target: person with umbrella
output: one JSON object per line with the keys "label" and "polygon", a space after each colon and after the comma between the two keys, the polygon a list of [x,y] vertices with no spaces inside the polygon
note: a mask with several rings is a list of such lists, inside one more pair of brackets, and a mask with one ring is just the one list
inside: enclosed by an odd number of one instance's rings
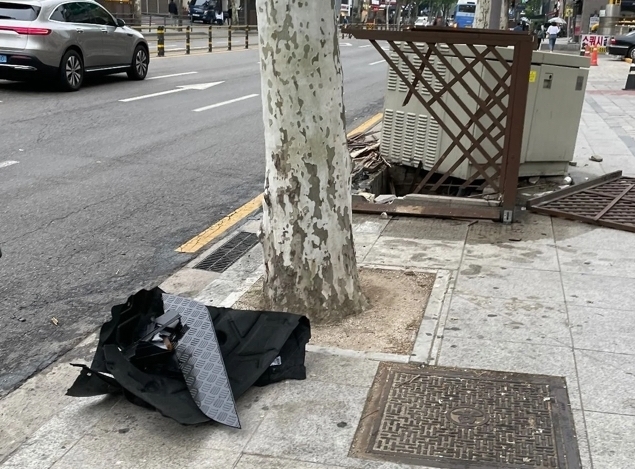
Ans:
{"label": "person with umbrella", "polygon": [[560,30],[555,21],[552,21],[550,26],[548,27],[547,32],[547,36],[549,40],[549,46],[550,52],[553,52],[555,47],[556,41],[557,38]]}

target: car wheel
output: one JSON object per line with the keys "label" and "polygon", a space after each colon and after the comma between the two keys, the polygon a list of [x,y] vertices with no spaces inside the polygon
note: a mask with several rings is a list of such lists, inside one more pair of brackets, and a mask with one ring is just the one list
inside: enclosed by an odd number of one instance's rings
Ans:
{"label": "car wheel", "polygon": [[63,88],[68,91],[75,91],[79,90],[83,82],[84,76],[84,68],[82,59],[78,52],[74,50],[68,50],[62,58],[60,69],[60,83]]}
{"label": "car wheel", "polygon": [[635,62],[635,47],[630,49],[627,55],[627,57],[631,59]]}
{"label": "car wheel", "polygon": [[138,45],[135,49],[130,69],[127,74],[130,79],[135,80],[144,80],[147,76],[149,61],[149,56],[147,51],[144,46]]}

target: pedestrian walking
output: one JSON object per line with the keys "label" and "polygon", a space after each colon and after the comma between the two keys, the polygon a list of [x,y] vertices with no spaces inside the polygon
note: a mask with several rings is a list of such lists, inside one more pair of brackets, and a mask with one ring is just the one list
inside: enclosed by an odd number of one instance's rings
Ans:
{"label": "pedestrian walking", "polygon": [[541,44],[543,40],[545,37],[545,33],[544,28],[541,26],[536,29],[534,33],[536,38],[536,45],[535,50],[540,50]]}
{"label": "pedestrian walking", "polygon": [[549,39],[549,46],[550,52],[553,52],[555,48],[556,40],[560,31],[559,27],[557,26],[555,22],[554,22],[548,27],[547,31],[547,35]]}
{"label": "pedestrian walking", "polygon": [[228,26],[230,26],[232,25],[233,17],[233,11],[231,5],[228,9],[227,14],[227,22]]}
{"label": "pedestrian walking", "polygon": [[173,26],[176,26],[178,22],[178,9],[177,5],[174,0],[170,0],[169,7],[169,13],[171,17]]}

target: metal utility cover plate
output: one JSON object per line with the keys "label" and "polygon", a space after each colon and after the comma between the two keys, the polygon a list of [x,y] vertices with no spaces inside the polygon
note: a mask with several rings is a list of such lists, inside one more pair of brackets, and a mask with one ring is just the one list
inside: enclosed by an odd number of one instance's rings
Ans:
{"label": "metal utility cover plate", "polygon": [[215,421],[236,428],[241,428],[236,409],[233,395],[229,382],[220,348],[209,312],[204,305],[190,299],[167,294],[163,294],[164,311],[168,313],[177,312],[180,316],[182,322],[190,328],[179,341],[175,351],[180,367],[191,395],[197,405],[206,416]]}
{"label": "metal utility cover plate", "polygon": [[399,463],[460,469],[579,469],[581,465],[573,421],[564,378],[548,376],[438,367],[427,367],[390,363],[381,363],[366,404],[349,456]]}
{"label": "metal utility cover plate", "polygon": [[259,242],[257,234],[245,232],[239,232],[195,266],[196,269],[206,270],[213,272],[221,273],[225,271]]}

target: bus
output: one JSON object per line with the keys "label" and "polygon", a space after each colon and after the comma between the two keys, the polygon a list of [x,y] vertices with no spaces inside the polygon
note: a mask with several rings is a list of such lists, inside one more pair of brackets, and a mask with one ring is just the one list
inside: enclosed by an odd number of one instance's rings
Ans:
{"label": "bus", "polygon": [[476,7],[476,0],[458,0],[455,12],[454,18],[454,22],[456,27],[463,28],[471,28],[473,25],[475,15]]}

